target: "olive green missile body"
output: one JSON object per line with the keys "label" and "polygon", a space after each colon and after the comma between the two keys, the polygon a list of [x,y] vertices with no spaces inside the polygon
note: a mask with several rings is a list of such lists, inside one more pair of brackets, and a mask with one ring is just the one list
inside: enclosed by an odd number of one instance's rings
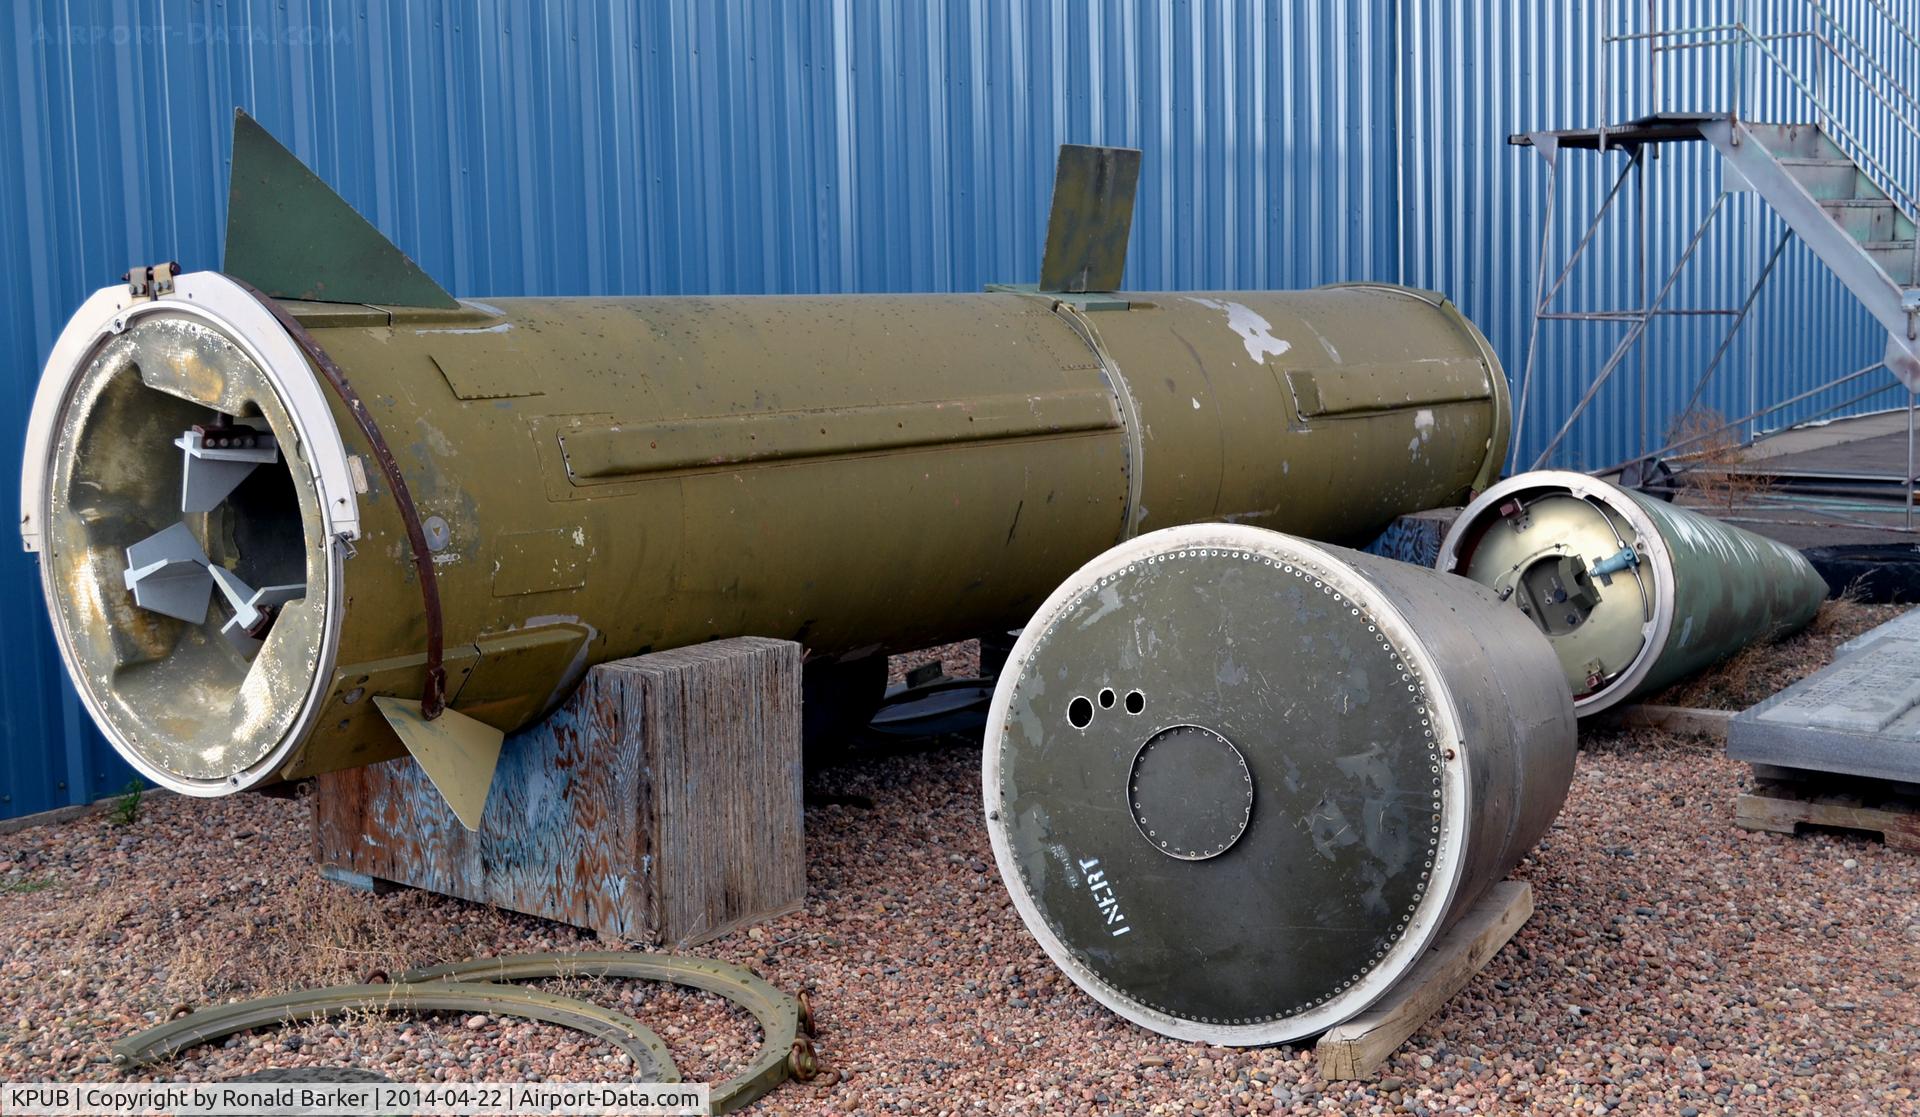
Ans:
{"label": "olive green missile body", "polygon": [[[1222,519],[1328,539],[1361,540],[1400,513],[1456,500],[1487,484],[1505,452],[1509,411],[1503,374],[1480,334],[1444,298],[1386,285],[1279,292],[1128,294],[1053,292],[795,297],[505,299],[428,307],[291,299],[255,250],[249,257],[265,291],[222,273],[155,274],[98,293],[78,311],[50,357],[36,403],[23,478],[22,538],[41,554],[45,590],[63,653],[85,703],[115,748],[160,785],[207,796],[390,758],[407,742],[459,807],[442,774],[473,767],[484,799],[488,743],[550,710],[592,663],[744,633],[799,640],[817,655],[849,656],[914,647],[1015,625],[1086,559],[1145,530]],[[436,762],[415,736],[439,726],[461,760]]]}

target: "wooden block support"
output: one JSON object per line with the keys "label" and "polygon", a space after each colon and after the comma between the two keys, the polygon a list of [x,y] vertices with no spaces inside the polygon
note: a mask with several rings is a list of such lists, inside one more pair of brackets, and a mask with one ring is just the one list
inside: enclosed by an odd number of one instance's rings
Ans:
{"label": "wooden block support", "polygon": [[321,776],[313,800],[315,861],[331,879],[390,881],[590,928],[606,936],[678,948],[799,908],[805,893],[800,732],[801,652],[797,643],[742,637],[602,664],[588,670],[576,691],[546,720],[506,739],[479,831],[465,830],[411,758]]}
{"label": "wooden block support", "polygon": [[1348,1080],[1368,1077],[1501,949],[1533,913],[1531,885],[1517,880],[1498,883],[1431,947],[1399,983],[1368,1011],[1325,1032],[1315,1045],[1315,1060],[1325,1080]]}
{"label": "wooden block support", "polygon": [[1824,780],[1759,782],[1736,800],[1736,824],[1743,829],[1792,834],[1802,825],[1815,825],[1880,833],[1888,849],[1920,853],[1920,798],[1900,793],[1874,781],[1830,777]]}

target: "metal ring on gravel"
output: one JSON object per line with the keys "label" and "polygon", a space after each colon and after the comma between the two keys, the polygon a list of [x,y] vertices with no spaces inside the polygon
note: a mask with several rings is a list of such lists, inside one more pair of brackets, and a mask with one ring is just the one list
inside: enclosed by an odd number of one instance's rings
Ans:
{"label": "metal ring on gravel", "polygon": [[375,1071],[352,1067],[310,1067],[306,1068],[272,1068],[220,1081],[236,1083],[283,1083],[304,1084],[327,1083],[391,1083],[395,1080]]}
{"label": "metal ring on gravel", "polygon": [[405,1015],[433,1012],[489,1013],[527,1018],[566,1027],[615,1046],[629,1055],[638,1073],[635,1080],[672,1084],[683,1080],[660,1037],[639,1021],[585,1001],[510,986],[436,981],[421,985],[394,984],[331,986],[208,1008],[122,1039],[112,1044],[113,1062],[122,1068],[148,1065],[219,1038],[259,1028],[335,1017],[353,1012]]}
{"label": "metal ring on gravel", "polygon": [[557,977],[616,977],[672,983],[714,993],[737,1003],[755,1017],[764,1036],[760,1053],[743,1072],[711,1088],[710,1107],[713,1114],[725,1114],[756,1101],[798,1070],[792,1063],[813,1061],[810,1043],[803,1058],[789,1060],[799,1036],[801,1004],[748,969],[719,961],[634,952],[604,951],[482,958],[408,971],[400,976],[402,983],[436,980],[514,982]]}

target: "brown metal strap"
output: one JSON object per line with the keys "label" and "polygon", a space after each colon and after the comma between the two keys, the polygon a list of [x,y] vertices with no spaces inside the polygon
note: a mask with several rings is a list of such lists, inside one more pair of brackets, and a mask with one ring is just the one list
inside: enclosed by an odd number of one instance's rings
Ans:
{"label": "brown metal strap", "polygon": [[283,306],[244,280],[227,276],[267,309],[314,364],[342,400],[366,438],[391,491],[406,530],[423,601],[426,630],[426,678],[421,700],[421,715],[430,721],[444,710],[445,680],[442,612],[435,569],[420,518],[406,482],[381,430],[340,368],[311,335]]}

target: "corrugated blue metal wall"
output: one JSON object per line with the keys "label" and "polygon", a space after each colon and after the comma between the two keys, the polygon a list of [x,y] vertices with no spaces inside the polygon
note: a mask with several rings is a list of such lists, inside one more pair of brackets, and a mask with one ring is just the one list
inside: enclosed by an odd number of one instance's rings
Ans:
{"label": "corrugated blue metal wall", "polygon": [[[1616,34],[1747,21],[1763,33],[1795,30],[1844,27],[1912,89],[1920,89],[1920,47],[1903,37],[1888,11],[1908,29],[1920,28],[1920,2],[1905,0],[1658,0],[1650,21],[1645,0],[1444,4],[1399,0],[1400,153],[1403,188],[1401,259],[1403,280],[1449,292],[1488,335],[1516,380],[1524,367],[1548,179],[1539,154],[1505,144],[1508,133],[1597,125],[1598,67],[1607,64],[1608,119],[1620,122],[1650,111],[1724,111],[1731,103],[1733,60],[1727,51],[1691,51],[1664,56],[1659,104],[1648,104],[1645,55],[1635,47],[1597,48],[1603,16]],[[1880,359],[1886,336],[1804,245],[1794,240],[1702,396],[1703,404],[1731,420]],[[1728,200],[1665,304],[1675,308],[1737,308],[1784,228],[1757,197],[1739,193]],[[1725,183],[1717,158],[1703,143],[1662,146],[1647,171],[1649,289],[1655,293]],[[1517,454],[1525,469],[1591,384],[1627,325],[1559,322],[1540,331],[1537,382]],[[1668,318],[1657,321],[1648,333],[1647,449],[1658,448],[1726,332],[1725,320]],[[1630,181],[1554,305],[1557,310],[1623,309],[1637,306],[1636,186]],[[1637,453],[1643,436],[1638,368],[1631,360],[1607,383],[1554,456],[1554,464],[1594,470]],[[1776,44],[1799,72],[1825,74],[1821,88],[1874,152],[1913,184],[1920,145],[1849,81],[1843,67],[1803,40]],[[1624,153],[1566,152],[1552,228],[1550,283],[1629,157]],[[1756,62],[1747,116],[1760,120],[1803,121],[1816,117],[1780,71]],[[1905,404],[1890,375],[1879,374],[1768,417],[1767,428],[1798,421],[1870,387],[1887,389],[1845,414]]]}
{"label": "corrugated blue metal wall", "polygon": [[[1516,370],[1523,356],[1543,179],[1534,155],[1504,145],[1508,131],[1590,123],[1594,9],[1579,3],[1304,0],[1033,0],[643,0],[630,6],[361,0],[22,0],[0,14],[0,181],[0,245],[14,277],[0,323],[8,422],[0,423],[0,459],[16,460],[37,369],[71,308],[134,261],[218,266],[231,109],[244,105],[458,295],[961,290],[1036,277],[1055,147],[1060,142],[1129,144],[1146,152],[1127,275],[1136,288],[1289,287],[1352,279],[1401,279],[1454,293]],[[81,714],[54,655],[31,561],[0,546],[0,814],[23,813],[116,791],[128,779]],[[1797,261],[1722,388],[1764,395],[1810,384],[1867,336],[1865,321],[1809,261]],[[1686,297],[1732,299],[1764,236],[1761,216],[1746,212]],[[1557,338],[1535,417],[1561,415],[1598,361],[1598,341]],[[1632,404],[1609,396],[1568,445],[1566,461],[1591,463],[1634,445]],[[1631,245],[1613,232],[1568,299],[1625,306]],[[1712,188],[1681,185],[1660,217],[1655,259]],[[1597,191],[1584,180],[1562,196],[1562,237]],[[1661,337],[1656,347],[1684,347],[1696,367],[1699,342]],[[1689,163],[1670,169],[1717,182],[1717,169]],[[1831,0],[1858,16],[1884,0]]]}

